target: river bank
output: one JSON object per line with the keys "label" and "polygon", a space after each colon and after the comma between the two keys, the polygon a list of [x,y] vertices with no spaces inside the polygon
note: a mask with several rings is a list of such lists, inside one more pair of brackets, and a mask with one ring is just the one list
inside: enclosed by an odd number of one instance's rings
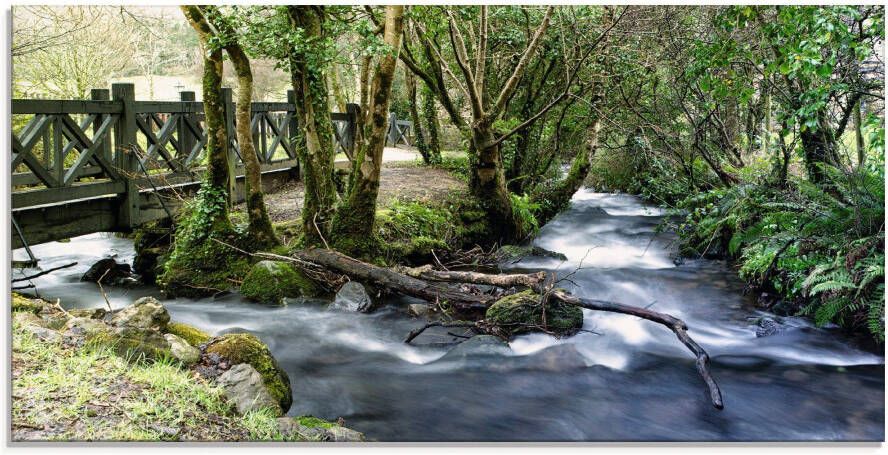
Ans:
{"label": "river bank", "polygon": [[[197,329],[180,324],[167,323],[169,316],[163,307],[150,298],[142,298],[134,304],[110,313],[101,308],[65,311],[59,304],[12,294],[12,410],[11,429],[13,441],[270,441],[316,442],[327,441],[363,441],[363,436],[334,423],[308,416],[280,417],[281,409],[266,396],[266,388],[237,377],[234,371],[249,370],[262,379],[248,363],[233,365],[233,351],[225,357],[205,357],[216,341]],[[291,399],[287,382],[287,407]],[[208,359],[216,362],[205,366]]]}

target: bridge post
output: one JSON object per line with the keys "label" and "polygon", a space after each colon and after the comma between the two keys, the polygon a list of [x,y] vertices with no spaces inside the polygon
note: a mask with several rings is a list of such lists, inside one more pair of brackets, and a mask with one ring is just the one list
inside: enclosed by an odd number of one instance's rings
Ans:
{"label": "bridge post", "polygon": [[[111,141],[107,138],[111,135],[107,135],[102,141],[96,153],[99,154],[109,162],[112,160],[111,145]],[[107,89],[91,89],[91,100],[106,101],[110,100],[110,91]],[[93,125],[93,134],[97,133],[100,127],[107,117],[105,114],[98,114]]]}
{"label": "bridge post", "polygon": [[112,98],[122,104],[122,111],[114,130],[115,156],[115,164],[124,179],[125,189],[121,196],[118,208],[118,228],[131,229],[139,224],[138,191],[134,178],[137,177],[139,169],[138,156],[135,152],[135,148],[138,147],[136,136],[137,132],[134,84],[130,83],[116,83],[111,85]]}
{"label": "bridge post", "polygon": [[[295,105],[293,111],[288,111],[291,115],[291,120],[288,122],[286,134],[293,150],[300,150],[301,144],[297,142],[298,122],[297,113],[295,107],[296,101],[295,90],[287,90],[287,103]],[[297,151],[297,160],[296,171],[299,177],[299,179],[304,181],[304,176],[300,161],[299,160]]]}
{"label": "bridge post", "polygon": [[[194,115],[190,113],[185,113],[180,119],[177,126],[177,136],[180,149],[177,159],[183,170],[187,167],[186,162],[197,142],[196,137],[187,124],[186,117],[192,119],[194,124],[198,124],[197,120]],[[191,91],[182,91],[180,94],[180,101],[185,102],[195,102],[195,92]]]}
{"label": "bridge post", "polygon": [[397,119],[397,115],[392,111],[389,115],[388,128],[388,136],[387,140],[390,146],[395,147],[397,144],[398,136]]}
{"label": "bridge post", "polygon": [[235,106],[233,100],[233,90],[229,87],[222,87],[222,94],[226,136],[228,155],[229,193],[229,204],[233,205],[236,198],[236,169],[239,153],[236,149],[235,116]]}
{"label": "bridge post", "polygon": [[349,116],[348,125],[345,131],[346,135],[344,139],[345,143],[345,147],[349,149],[349,156],[354,156],[355,152],[356,142],[358,135],[358,120],[360,116],[361,109],[359,105],[354,103],[348,103],[346,106],[346,112]]}

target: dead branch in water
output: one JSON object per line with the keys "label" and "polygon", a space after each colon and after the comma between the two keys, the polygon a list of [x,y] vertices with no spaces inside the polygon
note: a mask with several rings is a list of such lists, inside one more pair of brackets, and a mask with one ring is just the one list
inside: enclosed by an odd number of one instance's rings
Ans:
{"label": "dead branch in water", "polygon": [[403,342],[410,344],[409,343],[426,330],[432,327],[459,328],[470,328],[482,331],[484,331],[479,324],[475,322],[465,321],[441,322],[431,322],[426,324],[422,327],[411,331]]}
{"label": "dead branch in water", "polygon": [[562,290],[552,290],[552,297],[566,303],[597,311],[611,312],[635,316],[661,324],[673,331],[677,337],[696,357],[696,366],[708,389],[713,406],[719,409],[723,409],[723,402],[720,389],[709,371],[710,359],[706,351],[687,334],[687,325],[681,320],[670,315],[632,306],[612,302],[580,298],[568,294]]}
{"label": "dead branch in water", "polygon": [[12,283],[31,280],[32,279],[51,273],[56,271],[74,266],[78,264],[77,262],[72,262],[72,263],[42,271],[33,275],[23,277],[19,278],[15,278],[11,280]]}

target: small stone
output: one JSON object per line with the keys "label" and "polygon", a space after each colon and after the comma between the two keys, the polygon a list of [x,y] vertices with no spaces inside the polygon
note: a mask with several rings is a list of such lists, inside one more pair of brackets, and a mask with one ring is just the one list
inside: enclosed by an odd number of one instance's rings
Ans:
{"label": "small stone", "polygon": [[346,311],[356,311],[363,312],[369,310],[372,305],[372,301],[364,286],[359,283],[353,281],[349,281],[343,285],[337,293],[334,301],[330,306],[331,309]]}
{"label": "small stone", "polygon": [[163,336],[170,345],[170,349],[173,356],[187,366],[196,363],[200,357],[200,350],[192,346],[179,336],[168,333]]}
{"label": "small stone", "polygon": [[281,415],[281,409],[277,402],[272,398],[264,384],[261,376],[258,371],[249,364],[243,363],[236,365],[218,377],[217,381],[223,388],[226,398],[235,405],[237,412],[241,415],[264,408],[271,408]]}
{"label": "small stone", "polygon": [[169,313],[161,303],[153,297],[148,296],[138,299],[131,305],[122,309],[114,314],[111,319],[112,324],[118,326],[128,326],[146,329],[166,330],[165,329],[170,320]]}
{"label": "small stone", "polygon": [[295,436],[301,439],[311,441],[324,441],[328,440],[329,436],[326,430],[320,427],[309,427],[301,424],[296,417],[281,417],[277,419],[279,431],[286,437],[291,437]]}
{"label": "small stone", "polygon": [[107,313],[106,309],[100,308],[86,308],[84,309],[74,309],[68,310],[69,314],[74,317],[79,317],[93,319],[102,319]]}
{"label": "small stone", "polygon": [[429,311],[429,305],[425,304],[409,304],[408,307],[408,313],[413,316],[418,317],[423,317],[428,315]]}
{"label": "small stone", "polygon": [[333,442],[362,442],[366,440],[363,433],[341,426],[334,426],[325,430],[329,436],[329,440]]}

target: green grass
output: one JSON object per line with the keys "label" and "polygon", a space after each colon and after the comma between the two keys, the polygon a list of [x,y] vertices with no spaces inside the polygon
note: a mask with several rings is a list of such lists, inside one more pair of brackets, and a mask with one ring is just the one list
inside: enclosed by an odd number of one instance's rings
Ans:
{"label": "green grass", "polygon": [[173,361],[163,360],[150,363],[129,363],[117,356],[108,347],[90,346],[71,348],[38,340],[15,321],[13,325],[13,388],[12,395],[13,437],[17,440],[114,440],[122,441],[191,440],[223,441],[228,440],[285,440],[277,428],[274,413],[264,410],[237,417],[224,398],[220,388],[199,378],[192,372],[180,369]]}

